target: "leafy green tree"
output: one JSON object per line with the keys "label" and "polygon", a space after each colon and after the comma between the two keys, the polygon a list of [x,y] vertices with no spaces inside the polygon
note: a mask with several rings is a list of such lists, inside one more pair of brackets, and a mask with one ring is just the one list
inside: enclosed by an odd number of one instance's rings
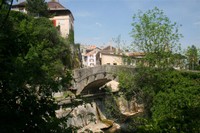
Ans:
{"label": "leafy green tree", "polygon": [[47,17],[49,16],[48,11],[48,6],[46,2],[44,1],[46,0],[25,0],[27,1],[26,8],[28,12],[29,15],[36,17]]}
{"label": "leafy green tree", "polygon": [[134,96],[138,90],[135,88],[135,84],[133,83],[134,79],[133,73],[132,71],[126,72],[128,71],[121,71],[118,73],[119,81],[119,86],[121,89],[121,90],[124,94],[128,100],[131,100],[132,96]]}
{"label": "leafy green tree", "polygon": [[199,118],[200,120],[199,111],[200,107],[199,100],[200,89],[199,85],[200,77],[200,73],[194,72],[190,72],[178,71],[171,69],[142,68],[138,68],[133,75],[128,72],[123,72],[123,75],[119,76],[120,90],[125,92],[125,95],[130,94],[128,95],[136,96],[138,101],[141,99],[141,101],[144,105],[144,111],[142,116],[138,117],[132,118],[130,123],[127,123],[129,128],[133,131],[137,129],[138,132],[145,132],[143,133],[150,132],[148,133],[155,132],[199,132],[200,130],[199,125],[200,123]]}
{"label": "leafy green tree", "polygon": [[179,50],[179,40],[182,36],[179,32],[179,27],[176,23],[172,23],[169,18],[165,15],[163,11],[155,7],[155,8],[144,13],[140,11],[139,13],[134,15],[133,17],[133,21],[132,25],[133,27],[132,32],[132,36],[134,40],[133,45],[131,46],[135,47],[145,53],[145,57],[146,65],[151,66],[163,67],[170,66],[171,60],[170,62],[172,53],[178,50]]}
{"label": "leafy green tree", "polygon": [[49,20],[45,18],[41,18],[35,19],[19,12],[11,12],[6,24],[0,32],[0,81],[0,128],[1,132],[30,132],[34,133],[39,132],[61,132],[62,130],[59,126],[61,123],[59,119],[55,115],[55,109],[57,109],[52,93],[68,86],[71,79],[71,75],[68,64],[63,62],[69,58],[70,58],[66,51],[71,51],[65,40],[60,37],[57,31]]}
{"label": "leafy green tree", "polygon": [[200,87],[199,88],[200,75],[199,73],[170,71],[172,72],[165,75],[165,89],[162,91],[158,92],[154,99],[153,103],[152,112],[152,117],[154,121],[156,121],[155,125],[159,130],[169,132],[199,132],[200,130],[199,126],[200,122],[200,117],[199,113],[200,107],[199,101]]}
{"label": "leafy green tree", "polygon": [[193,44],[192,46],[187,48],[186,53],[187,58],[188,62],[188,67],[190,70],[194,70],[197,69],[197,68],[199,64],[198,63],[199,59],[198,55],[199,57],[198,53],[199,55],[198,50]]}

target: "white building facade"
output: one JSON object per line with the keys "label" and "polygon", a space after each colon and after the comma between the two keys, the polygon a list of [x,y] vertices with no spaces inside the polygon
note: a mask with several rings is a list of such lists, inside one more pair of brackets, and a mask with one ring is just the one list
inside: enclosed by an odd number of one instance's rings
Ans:
{"label": "white building facade", "polygon": [[92,67],[96,66],[96,54],[97,54],[96,50],[94,50],[90,52],[86,55],[87,59],[87,67]]}
{"label": "white building facade", "polygon": [[97,65],[97,54],[101,49],[97,47],[94,45],[81,45],[80,48],[81,53],[82,57],[82,63],[83,67],[93,67]]}

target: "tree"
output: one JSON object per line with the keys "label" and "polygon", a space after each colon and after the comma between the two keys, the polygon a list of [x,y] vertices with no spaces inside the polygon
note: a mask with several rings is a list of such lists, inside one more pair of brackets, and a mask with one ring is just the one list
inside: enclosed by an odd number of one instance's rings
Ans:
{"label": "tree", "polygon": [[[199,84],[200,78],[200,72],[192,72],[178,71],[171,69],[166,69],[148,68],[138,68],[131,76],[131,72],[129,71],[122,73],[125,75],[119,75],[120,91],[125,92],[123,93],[127,98],[127,94],[132,95],[136,95],[137,100],[141,99],[141,101],[144,106],[144,110],[143,115],[135,116],[130,123],[126,123],[132,131],[136,129],[137,132],[147,133],[156,132],[154,133],[161,132],[199,132],[200,130],[199,126],[200,122],[200,116],[198,112],[200,111],[199,97],[200,93],[200,88]],[[132,80],[126,80],[130,78]]]}
{"label": "tree", "polygon": [[7,19],[9,15],[13,2],[13,0],[0,0],[0,29],[2,29],[2,28],[6,22]]}
{"label": "tree", "polygon": [[194,70],[197,69],[198,63],[198,50],[193,44],[192,46],[187,48],[186,53],[187,58],[188,62],[188,67],[190,70]]}
{"label": "tree", "polygon": [[68,86],[71,79],[71,75],[68,64],[63,64],[64,57],[66,61],[68,54],[64,51],[70,51],[69,46],[63,38],[62,39],[52,24],[47,18],[41,18],[35,19],[19,12],[11,12],[6,24],[0,32],[0,81],[0,128],[1,132],[12,132],[16,133],[21,132],[29,132],[33,133],[40,132],[61,132],[59,125],[61,124],[59,119],[55,115],[55,109],[57,109],[52,93]]}
{"label": "tree", "polygon": [[198,112],[200,111],[199,97],[200,91],[199,83],[200,77],[200,73],[189,72],[185,72],[171,71],[170,72],[166,71],[164,76],[165,82],[163,91],[159,91],[155,97],[154,98],[152,109],[152,117],[155,123],[153,124],[158,130],[168,132],[199,132],[200,130],[199,126],[200,122],[200,116]]}
{"label": "tree", "polygon": [[[123,73],[124,75],[119,76],[120,90],[124,92],[125,95],[129,94],[133,96],[133,94],[137,96],[137,100],[139,100],[139,96],[142,100],[141,101],[144,105],[144,110],[143,115],[134,117],[131,122],[126,124],[133,130],[137,129],[138,132],[149,133],[153,132],[157,133],[164,132],[199,132],[200,130],[199,126],[200,122],[200,116],[198,112],[200,111],[199,97],[200,93],[199,81],[200,81],[200,72],[190,72],[178,71],[171,69],[144,68],[138,68],[132,76],[129,71]],[[128,76],[129,78],[124,79]]]}
{"label": "tree", "polygon": [[134,44],[132,46],[137,48],[146,54],[145,59],[145,60],[149,66],[165,67],[170,65],[170,60],[172,53],[178,50],[179,50],[179,40],[182,35],[180,34],[178,29],[179,27],[176,23],[172,23],[169,18],[165,15],[163,11],[155,7],[155,8],[144,13],[140,11],[139,13],[134,15],[133,17],[133,21],[132,25],[133,27],[132,32],[132,36],[134,40]]}
{"label": "tree", "polygon": [[46,0],[27,0],[26,8],[28,12],[29,15],[36,17],[46,17],[50,16],[48,14],[48,6],[46,2],[44,1]]}

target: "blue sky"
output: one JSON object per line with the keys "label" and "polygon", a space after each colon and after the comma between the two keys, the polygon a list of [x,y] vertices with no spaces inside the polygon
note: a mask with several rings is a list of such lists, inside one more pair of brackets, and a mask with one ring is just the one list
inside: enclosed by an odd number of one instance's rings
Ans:
{"label": "blue sky", "polygon": [[176,22],[182,25],[180,28],[180,33],[182,33],[184,37],[180,41],[183,49],[189,46],[194,45],[200,48],[200,0],[58,0],[62,5],[71,10],[74,16],[75,20],[75,42],[78,43],[91,45],[104,46],[108,44],[113,38],[117,38],[117,36],[121,35],[121,40],[125,41],[128,46],[133,40],[130,35],[132,27],[131,25],[132,21],[132,16],[138,12],[138,10],[146,11],[149,9],[153,9],[155,6],[163,10],[165,14],[169,17],[172,22]]}
{"label": "blue sky", "polygon": [[200,0],[60,0],[58,1],[67,8],[71,10],[75,18],[75,41],[78,43],[99,45],[105,45],[113,39],[111,38],[115,38],[119,35],[121,35],[121,40],[125,41],[128,45],[134,40],[130,37],[130,33],[132,28],[131,24],[132,22],[132,16],[140,10],[145,11],[149,9],[153,9],[156,5],[160,9],[162,9],[172,22],[176,22],[182,25],[180,28],[180,33],[182,33],[184,37],[180,41],[182,45],[182,48],[186,48],[186,47],[194,44],[195,45],[200,48]]}

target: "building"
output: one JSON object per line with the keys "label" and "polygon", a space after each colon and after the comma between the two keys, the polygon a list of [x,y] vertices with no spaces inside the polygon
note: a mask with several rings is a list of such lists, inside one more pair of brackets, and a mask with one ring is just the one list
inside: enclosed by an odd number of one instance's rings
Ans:
{"label": "building", "polygon": [[101,50],[97,55],[97,60],[98,60],[100,65],[107,65],[105,64],[110,65],[123,65],[123,54],[122,50],[121,50],[110,45],[111,46],[108,46]]}
{"label": "building", "polygon": [[142,62],[142,58],[144,58],[145,54],[142,52],[130,52],[124,51],[120,49],[116,48],[112,46],[108,46],[106,47],[100,51],[97,55],[97,61],[100,61],[96,63],[100,65],[128,65],[135,66]]}
{"label": "building", "polygon": [[[55,27],[57,27],[57,28],[60,33],[62,37],[67,38],[71,30],[74,30],[74,18],[72,12],[68,9],[63,6],[58,2],[55,0],[53,1],[47,2],[48,7],[49,11],[49,14],[53,16],[54,17],[48,19],[52,20],[52,22]],[[12,6],[12,10],[19,11],[25,13],[27,13],[25,6],[26,8],[26,2],[22,2]]]}
{"label": "building", "polygon": [[83,67],[92,67],[98,65],[97,62],[98,62],[97,59],[97,55],[98,53],[101,49],[97,47],[94,45],[81,45],[80,48],[81,53],[82,57],[82,63]]}
{"label": "building", "polygon": [[58,2],[55,2],[51,1],[46,4],[48,4],[49,12],[50,14],[54,14],[54,16],[49,20],[53,20],[52,21],[55,27],[57,27],[60,32],[61,36],[65,38],[67,38],[70,32],[70,30],[74,30],[74,19],[73,15],[69,9],[67,9]]}
{"label": "building", "polygon": [[[136,67],[136,66],[140,65],[149,66],[149,64],[147,60],[145,60],[145,56],[149,56],[143,52],[135,52],[123,51],[119,49],[112,46],[107,46],[97,53],[96,58],[96,64],[99,65],[128,65]],[[186,58],[183,56],[179,54],[173,54],[173,60],[168,59],[168,62],[169,60],[171,64],[168,64],[175,69],[185,69],[185,62]],[[158,67],[156,64],[155,67]]]}
{"label": "building", "polygon": [[93,67],[96,66],[96,56],[97,52],[95,48],[94,50],[93,50],[85,55],[86,59],[86,63],[88,64],[85,64],[89,67]]}

